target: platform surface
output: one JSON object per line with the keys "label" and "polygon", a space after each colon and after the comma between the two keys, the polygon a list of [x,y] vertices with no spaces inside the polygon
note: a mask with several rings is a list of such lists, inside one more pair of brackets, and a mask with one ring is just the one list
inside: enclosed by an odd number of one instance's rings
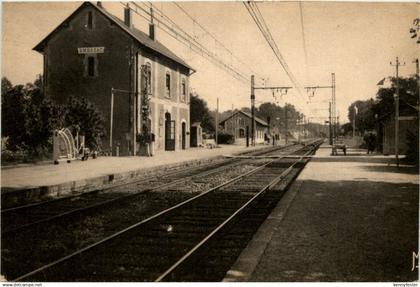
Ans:
{"label": "platform surface", "polygon": [[367,155],[364,150],[349,150],[347,156],[330,156],[331,148],[322,147],[302,172],[258,231],[226,276],[224,281],[231,282],[285,282],[342,281],[346,282],[363,281],[373,282],[394,281],[411,281],[418,280],[418,269],[413,268],[413,252],[418,252],[419,184],[419,174],[416,168],[403,165],[397,168],[392,157],[379,155]]}
{"label": "platform surface", "polygon": [[58,165],[51,164],[43,165],[31,165],[22,167],[10,168],[5,168],[1,170],[1,186],[6,188],[21,189],[35,188],[41,186],[49,186],[63,184],[69,182],[85,181],[94,178],[111,174],[119,174],[136,170],[202,159],[223,155],[234,154],[260,148],[267,147],[262,145],[254,147],[248,147],[236,145],[219,145],[222,147],[213,149],[203,148],[192,148],[184,150],[169,152],[160,152],[152,157],[141,157],[137,156],[123,157],[101,157],[84,161],[77,160],[70,163],[63,162]]}

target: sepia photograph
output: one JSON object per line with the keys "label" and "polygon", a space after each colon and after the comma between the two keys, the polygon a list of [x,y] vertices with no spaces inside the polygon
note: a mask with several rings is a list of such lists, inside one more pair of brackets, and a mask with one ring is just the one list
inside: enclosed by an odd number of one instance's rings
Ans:
{"label": "sepia photograph", "polygon": [[243,283],[247,282],[304,283],[379,283],[404,287],[417,286],[419,277],[419,106],[420,4],[416,2],[312,1],[146,1],[142,2],[92,1],[1,1],[1,255],[0,279],[2,286],[51,286],[81,282],[95,283],[198,282]]}

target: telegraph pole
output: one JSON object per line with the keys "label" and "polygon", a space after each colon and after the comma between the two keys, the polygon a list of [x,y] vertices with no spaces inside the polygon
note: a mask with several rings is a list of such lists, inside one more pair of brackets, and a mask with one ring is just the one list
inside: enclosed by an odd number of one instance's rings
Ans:
{"label": "telegraph pole", "polygon": [[416,76],[417,84],[417,88],[420,89],[420,83],[419,68],[419,60],[418,58],[415,60],[414,61],[416,65]]}
{"label": "telegraph pole", "polygon": [[[391,61],[390,65],[396,67],[396,84],[395,105],[395,152],[397,167],[399,167],[399,66],[401,66],[401,63],[399,61],[398,57],[396,57],[396,61],[394,66]],[[403,65],[402,66],[406,64],[402,64]]]}
{"label": "telegraph pole", "polygon": [[216,143],[215,143],[217,148],[218,144],[218,124],[219,126],[218,122],[219,106],[219,98],[217,98],[217,102],[216,115],[216,124],[215,129],[216,133],[215,138]]}
{"label": "telegraph pole", "polygon": [[289,143],[288,142],[288,116],[287,103],[285,103],[285,144]]}
{"label": "telegraph pole", "polygon": [[251,75],[251,112],[252,116],[251,135],[251,145],[254,146],[255,146],[255,97],[254,88],[255,90],[254,83],[254,75]]}
{"label": "telegraph pole", "polygon": [[336,86],[335,77],[335,73],[333,73],[331,74],[332,80],[332,86],[331,84],[332,90],[332,109],[333,127],[333,139],[337,138],[336,137],[336,132],[337,134],[336,127],[337,122],[336,113]]}
{"label": "telegraph pole", "polygon": [[333,103],[329,102],[329,144],[332,145],[333,145],[332,132],[332,127],[331,123],[332,117],[332,104]]}

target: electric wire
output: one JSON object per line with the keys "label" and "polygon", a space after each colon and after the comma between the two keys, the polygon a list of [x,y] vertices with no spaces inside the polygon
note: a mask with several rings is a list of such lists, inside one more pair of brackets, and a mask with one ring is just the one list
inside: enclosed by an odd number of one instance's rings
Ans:
{"label": "electric wire", "polygon": [[158,27],[163,31],[173,38],[189,48],[196,53],[202,56],[217,66],[222,69],[239,81],[240,81],[249,85],[250,77],[245,73],[226,63],[215,54],[208,49],[196,39],[179,26],[174,21],[155,6],[150,3],[150,7],[145,8],[139,4],[145,4],[141,2],[137,3],[132,2],[126,3],[121,2],[122,5],[128,8],[141,17],[148,20],[147,16],[153,17],[152,16],[151,12],[146,9],[152,7],[155,15],[159,16],[154,18],[158,23]]}
{"label": "electric wire", "polygon": [[302,98],[305,99],[302,93],[301,87],[288,66],[284,58],[280,52],[277,45],[272,36],[262,14],[259,9],[255,2],[244,2],[243,3],[247,10],[266,40],[274,54],[283,68],[286,73],[293,84]]}

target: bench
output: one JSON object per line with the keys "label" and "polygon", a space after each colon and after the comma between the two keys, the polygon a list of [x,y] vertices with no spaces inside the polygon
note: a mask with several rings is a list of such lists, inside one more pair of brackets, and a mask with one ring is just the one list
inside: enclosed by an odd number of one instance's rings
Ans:
{"label": "bench", "polygon": [[346,145],[341,143],[337,143],[332,146],[332,151],[331,155],[338,155],[338,151],[340,148],[343,152],[345,156],[346,154]]}

